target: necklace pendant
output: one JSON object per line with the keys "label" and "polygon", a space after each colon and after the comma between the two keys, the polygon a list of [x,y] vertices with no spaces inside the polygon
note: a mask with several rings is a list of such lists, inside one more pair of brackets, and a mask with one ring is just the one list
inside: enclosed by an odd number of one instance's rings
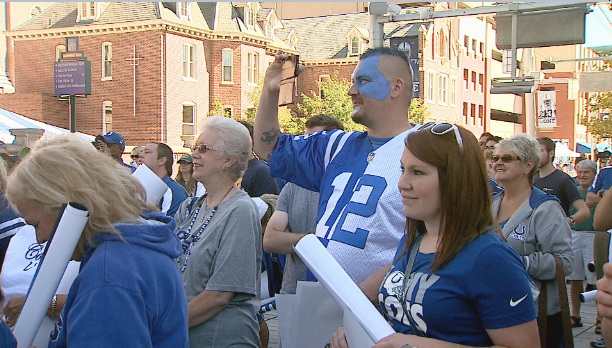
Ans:
{"label": "necklace pendant", "polygon": [[367,162],[369,163],[374,159],[375,153],[376,152],[370,152],[367,157]]}

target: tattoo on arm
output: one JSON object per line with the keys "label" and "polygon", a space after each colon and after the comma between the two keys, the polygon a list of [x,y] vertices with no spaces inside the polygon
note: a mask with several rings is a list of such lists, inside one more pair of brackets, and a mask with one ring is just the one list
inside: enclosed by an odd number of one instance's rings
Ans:
{"label": "tattoo on arm", "polygon": [[273,142],[277,140],[279,134],[279,130],[275,128],[273,128],[266,132],[263,132],[263,137],[262,135],[261,139],[265,144],[269,145],[273,143]]}

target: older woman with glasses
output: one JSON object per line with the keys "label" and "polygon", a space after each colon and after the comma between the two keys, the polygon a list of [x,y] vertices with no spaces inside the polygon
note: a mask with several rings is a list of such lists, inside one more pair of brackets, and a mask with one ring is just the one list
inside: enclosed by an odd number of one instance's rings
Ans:
{"label": "older woman with glasses", "polygon": [[540,162],[539,144],[533,137],[523,134],[518,134],[509,139],[503,140],[496,145],[492,158],[496,179],[503,187],[505,191],[494,197],[492,209],[497,223],[511,247],[519,254],[528,273],[538,286],[546,281],[547,293],[547,326],[546,339],[547,347],[558,348],[563,335],[562,321],[556,279],[554,254],[562,261],[564,274],[569,275],[572,271],[573,254],[571,246],[571,231],[562,208],[556,198],[532,186],[534,175]]}
{"label": "older woman with glasses", "polygon": [[[399,164],[401,172],[398,185],[406,218],[406,232],[398,246],[394,261],[373,274],[359,285],[367,297],[377,306],[396,332],[376,343],[373,348],[428,347],[497,347],[536,348],[538,344],[534,302],[519,300],[531,296],[528,276],[519,257],[495,230],[484,160],[476,138],[466,129],[447,123],[433,123],[425,125],[406,137],[404,151]],[[330,344],[334,348],[348,348],[343,329],[339,329],[334,335]]]}
{"label": "older woman with glasses", "polygon": [[239,179],[246,168],[251,150],[251,142],[248,130],[241,124],[231,119],[218,116],[211,116],[206,119],[192,152],[193,168],[193,178],[203,183],[208,192],[201,197],[188,199],[182,204],[175,216],[177,227],[175,231],[182,243],[182,253],[177,260],[188,302],[189,340],[190,347],[259,347],[260,343],[258,334],[259,328],[256,314],[259,308],[258,296],[262,238],[261,227],[256,206],[246,193],[235,186],[235,182]]}

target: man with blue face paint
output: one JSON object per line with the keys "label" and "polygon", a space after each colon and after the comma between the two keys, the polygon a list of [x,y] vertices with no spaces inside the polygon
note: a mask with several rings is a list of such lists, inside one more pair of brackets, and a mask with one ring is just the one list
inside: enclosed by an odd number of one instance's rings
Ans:
{"label": "man with blue face paint", "polygon": [[277,54],[274,61],[267,70],[255,120],[254,149],[259,156],[269,160],[271,174],[313,191],[319,192],[316,234],[327,249],[356,283],[360,283],[380,268],[391,263],[404,230],[405,218],[403,214],[402,201],[397,186],[400,174],[399,161],[403,151],[405,138],[413,129],[406,116],[412,96],[412,72],[407,58],[402,52],[389,48],[368,49],[362,56],[352,76],[353,84],[349,90],[353,105],[352,117],[354,121],[367,126],[367,132],[324,131],[305,136],[293,136],[280,133],[278,119],[278,99],[282,64],[289,57],[285,54]]}

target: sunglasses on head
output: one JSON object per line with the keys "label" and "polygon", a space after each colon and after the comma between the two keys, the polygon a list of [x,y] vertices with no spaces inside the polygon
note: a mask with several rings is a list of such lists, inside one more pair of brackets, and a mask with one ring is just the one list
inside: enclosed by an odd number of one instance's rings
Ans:
{"label": "sunglasses on head", "polygon": [[218,150],[218,149],[202,144],[198,145],[196,145],[191,148],[192,152],[197,152],[201,154],[205,153],[209,150]]}
{"label": "sunglasses on head", "polygon": [[493,155],[491,158],[494,164],[500,160],[504,163],[509,163],[516,160],[519,160],[518,156],[508,155],[510,154],[505,154],[503,155]]}
{"label": "sunglasses on head", "polygon": [[444,122],[429,122],[418,128],[418,131],[423,130],[429,128],[432,133],[436,135],[443,135],[448,133],[454,130],[456,140],[461,150],[463,151],[463,143],[461,135],[457,126],[453,124]]}

